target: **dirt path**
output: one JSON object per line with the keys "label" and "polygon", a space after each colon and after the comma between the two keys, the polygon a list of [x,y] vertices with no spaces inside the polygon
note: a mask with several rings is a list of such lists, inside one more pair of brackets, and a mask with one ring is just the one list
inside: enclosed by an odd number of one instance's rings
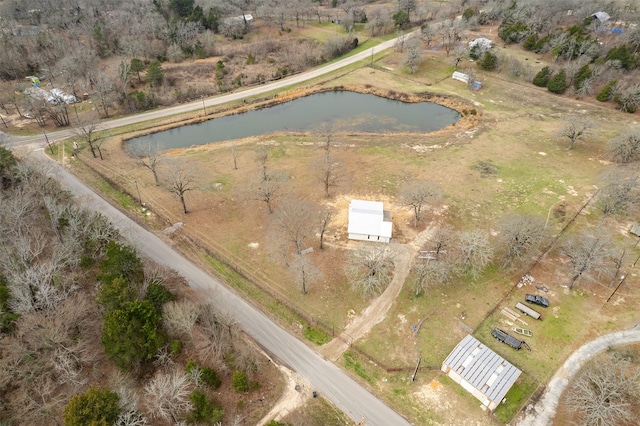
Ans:
{"label": "dirt path", "polygon": [[551,425],[554,418],[560,397],[570,381],[585,363],[587,361],[595,355],[614,345],[621,345],[640,342],[640,323],[631,329],[605,335],[598,338],[582,346],[569,357],[562,366],[555,374],[547,386],[543,395],[535,404],[526,408],[524,417],[514,424],[521,426],[542,426]]}
{"label": "dirt path", "polygon": [[272,408],[256,425],[261,426],[272,420],[278,421],[284,418],[285,416],[304,404],[307,399],[311,397],[312,390],[309,384],[299,375],[284,366],[276,364],[286,381],[286,387],[283,391],[280,399]]}
{"label": "dirt path", "polygon": [[434,228],[429,227],[416,236],[412,242],[398,246],[398,252],[395,258],[395,267],[393,279],[385,291],[368,306],[359,316],[355,317],[340,335],[321,347],[318,351],[327,359],[336,361],[354,342],[363,337],[377,324],[381,322],[400,292],[405,281],[408,276],[417,251],[432,235]]}

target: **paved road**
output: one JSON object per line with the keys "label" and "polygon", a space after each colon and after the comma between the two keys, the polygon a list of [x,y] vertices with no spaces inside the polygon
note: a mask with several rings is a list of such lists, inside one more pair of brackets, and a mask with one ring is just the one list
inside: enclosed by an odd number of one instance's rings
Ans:
{"label": "paved road", "polygon": [[[205,108],[230,102],[276,90],[307,81],[337,70],[346,66],[368,58],[395,45],[397,39],[392,39],[367,50],[325,66],[270,83],[225,95],[211,98],[204,99]],[[115,128],[187,112],[203,109],[203,99],[188,103],[160,110],[156,110],[145,113],[102,122],[97,127],[102,130]],[[33,145],[42,147],[45,142],[45,135],[36,135],[21,137],[9,137],[9,146],[14,147]],[[69,128],[47,133],[48,138],[53,142],[73,136],[75,130]]]}
{"label": "paved road", "polygon": [[[187,279],[192,288],[203,291],[218,308],[232,314],[247,333],[282,362],[305,378],[313,387],[356,422],[366,419],[367,426],[384,425],[401,426],[411,424],[358,384],[341,370],[277,325],[264,314],[233,293],[184,257],[176,252],[155,235],[145,230],[100,197],[55,162],[60,183],[77,196],[86,199],[91,207],[107,216],[136,247],[152,259],[175,270]],[[396,43],[394,39],[329,65],[268,84],[218,97],[205,99],[204,104],[208,107],[242,99],[307,81],[367,58],[391,47]],[[107,121],[100,123],[99,129],[110,129],[201,109],[203,104],[201,100],[169,108]],[[0,140],[13,149],[25,146],[43,147],[45,140],[44,135],[21,137],[8,136],[0,132]],[[72,128],[48,133],[49,140],[53,142],[75,135]]]}
{"label": "paved road", "polygon": [[569,357],[560,369],[556,372],[547,386],[543,395],[533,407],[527,407],[525,416],[517,424],[517,426],[546,426],[551,425],[556,413],[559,399],[566,388],[570,380],[577,374],[584,363],[597,354],[605,350],[611,346],[628,344],[640,342],[640,323],[631,329],[613,333],[602,336],[582,346]]}
{"label": "paved road", "polygon": [[[170,247],[162,240],[137,224],[96,194],[75,177],[56,163],[46,159],[56,166],[54,173],[63,186],[85,202],[93,209],[100,212],[111,220],[139,251],[158,263],[175,270],[185,278],[191,287],[202,292],[220,310],[231,314],[248,334],[280,361],[303,376],[320,394],[329,400],[356,422],[366,418],[366,426],[402,426],[411,424],[362,387],[341,370],[287,332],[260,311],[245,301]],[[34,154],[47,158],[40,150]]]}

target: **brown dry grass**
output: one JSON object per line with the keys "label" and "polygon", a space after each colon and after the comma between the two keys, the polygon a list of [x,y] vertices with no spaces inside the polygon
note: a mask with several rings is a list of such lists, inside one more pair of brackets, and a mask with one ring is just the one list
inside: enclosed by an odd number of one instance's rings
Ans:
{"label": "brown dry grass", "polygon": [[[199,190],[186,196],[190,214],[182,215],[177,200],[162,187],[154,187],[151,175],[121,152],[119,139],[107,141],[108,161],[100,162],[84,157],[84,161],[112,177],[124,189],[134,196],[133,179],[139,179],[142,196],[157,219],[156,228],[183,220],[184,230],[210,249],[223,251],[239,263],[259,272],[269,286],[299,309],[339,330],[347,324],[350,311],[360,312],[368,303],[350,291],[343,267],[349,248],[354,244],[346,241],[346,206],[352,197],[381,200],[394,211],[394,233],[402,243],[411,240],[417,231],[410,226],[410,215],[397,204],[397,189],[410,179],[428,179],[439,183],[446,193],[444,216],[430,216],[427,220],[446,221],[464,229],[479,227],[490,230],[495,219],[506,212],[534,213],[546,216],[548,209],[563,199],[568,212],[575,212],[594,189],[601,171],[608,166],[603,155],[603,144],[634,118],[595,103],[554,96],[527,83],[506,81],[495,75],[483,75],[484,89],[471,94],[462,83],[440,79],[451,71],[450,58],[438,54],[430,58],[418,73],[409,76],[399,71],[400,54],[393,54],[378,63],[376,68],[362,67],[325,86],[353,88],[360,81],[375,81],[375,87],[359,87],[379,93],[413,93],[407,100],[425,92],[444,95],[459,109],[477,109],[482,115],[441,132],[425,135],[337,135],[335,153],[349,174],[330,200],[324,199],[321,186],[314,177],[312,164],[320,157],[319,138],[313,135],[274,135],[235,142],[240,153],[239,169],[233,171],[230,142],[168,152],[167,157],[181,158],[200,171]],[[416,299],[408,285],[386,318],[358,346],[389,366],[410,366],[420,353],[429,365],[437,365],[464,335],[458,321],[484,333],[502,320],[497,313],[485,320],[486,313],[498,304],[523,271],[508,274],[494,270],[475,283],[463,282]],[[630,307],[639,299],[633,285],[623,287],[615,304],[602,305],[610,289],[585,280],[584,289],[567,295],[559,286],[567,273],[557,257],[550,257],[532,272],[537,279],[552,288],[552,306],[561,306],[557,320],[534,325],[533,353],[513,354],[508,349],[486,341],[542,383],[575,346],[603,331],[624,327],[636,318]],[[290,196],[307,198],[319,205],[331,204],[341,212],[332,222],[328,249],[314,251],[310,257],[323,273],[306,296],[301,295],[279,256],[271,220],[263,204],[254,200],[252,183],[257,171],[253,150],[257,144],[266,144],[272,156],[268,163],[273,170],[283,170],[292,178],[286,188]],[[599,132],[567,153],[564,142],[553,136],[560,122],[574,113],[607,118],[599,123]],[[411,405],[406,382],[398,375],[391,378],[392,386],[379,384],[384,395],[404,410]],[[498,167],[496,176],[482,177],[476,166],[479,161],[490,161]],[[574,321],[572,315],[582,309],[591,312],[588,328]],[[416,342],[409,327],[428,315]],[[280,102],[307,92],[295,91],[277,97]],[[522,296],[520,289],[503,303],[507,304]],[[551,225],[558,229],[564,220],[551,217]]]}

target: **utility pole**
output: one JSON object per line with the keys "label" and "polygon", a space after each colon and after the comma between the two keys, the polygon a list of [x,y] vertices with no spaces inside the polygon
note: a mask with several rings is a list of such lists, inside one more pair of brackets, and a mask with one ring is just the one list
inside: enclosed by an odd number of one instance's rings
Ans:
{"label": "utility pole", "polygon": [[50,149],[51,155],[54,155],[54,153],[50,142],[48,138],[48,137],[44,131],[43,132],[42,132],[45,137],[46,141],[46,142]]}
{"label": "utility pole", "polygon": [[138,180],[136,178],[134,181],[136,188],[138,196],[140,206],[141,204],[142,206],[141,196],[138,184]]}

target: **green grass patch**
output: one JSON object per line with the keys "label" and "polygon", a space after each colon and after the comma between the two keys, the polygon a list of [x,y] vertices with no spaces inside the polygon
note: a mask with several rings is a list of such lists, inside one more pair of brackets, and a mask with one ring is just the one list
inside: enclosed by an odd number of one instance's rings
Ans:
{"label": "green grass patch", "polygon": [[314,343],[319,346],[320,346],[330,341],[332,337],[328,333],[323,330],[319,328],[311,327],[306,327],[303,331],[303,335],[310,341]]}
{"label": "green grass patch", "polygon": [[372,384],[375,382],[376,372],[371,369],[364,366],[363,365],[364,360],[361,359],[361,357],[352,351],[348,350],[343,355],[344,362],[347,369],[351,370],[361,378],[366,381]]}
{"label": "green grass patch", "polygon": [[494,412],[495,417],[502,423],[506,424],[511,421],[520,410],[524,403],[528,400],[538,387],[538,384],[533,377],[523,373],[505,396],[506,402],[499,405]]}

